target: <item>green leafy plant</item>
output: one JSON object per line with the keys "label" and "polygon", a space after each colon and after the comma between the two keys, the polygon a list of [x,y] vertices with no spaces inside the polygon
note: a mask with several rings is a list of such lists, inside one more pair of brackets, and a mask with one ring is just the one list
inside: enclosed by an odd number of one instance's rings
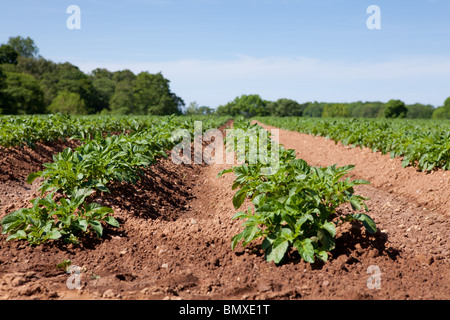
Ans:
{"label": "green leafy plant", "polygon": [[423,171],[431,171],[437,169],[450,170],[450,121],[394,119],[352,119],[322,118],[318,119],[294,117],[258,117],[257,119],[263,123],[283,129],[321,136],[346,145],[366,147],[375,152],[379,151],[383,154],[390,154],[391,158],[402,157],[402,167],[413,166]]}
{"label": "green leafy plant", "polygon": [[73,262],[69,259],[66,259],[64,260],[55,266],[59,269],[61,269],[66,272],[68,271],[68,269],[72,263]]}
{"label": "green leafy plant", "polygon": [[[73,138],[81,141],[81,145],[75,149],[67,148],[62,152],[53,156],[53,162],[44,164],[45,170],[31,173],[26,181],[31,184],[39,177],[43,178],[40,188],[41,196],[32,200],[33,207],[21,209],[8,214],[1,220],[2,234],[9,234],[8,239],[26,240],[31,244],[40,244],[50,240],[61,240],[71,243],[78,243],[80,234],[94,233],[100,238],[103,233],[102,222],[118,228],[119,224],[112,216],[113,209],[93,203],[86,203],[86,198],[95,192],[109,192],[109,184],[113,181],[136,183],[140,178],[142,171],[157,162],[160,158],[169,156],[165,153],[177,143],[171,135],[176,129],[183,128],[194,131],[194,120],[206,120],[203,124],[203,131],[222,124],[227,118],[179,117],[157,117],[121,118],[112,125],[109,117],[103,122],[102,118],[87,118],[93,121],[86,124],[72,124],[77,128],[67,131],[77,133]],[[18,128],[24,129],[23,122],[35,120],[42,126],[55,118],[37,118],[8,118],[7,123],[19,120]],[[123,133],[110,135],[101,130],[92,130],[99,122],[107,132],[121,127]],[[84,118],[56,117],[56,120],[65,120],[64,124],[69,128],[72,120],[76,121]],[[35,130],[29,141],[34,141],[36,132],[41,131]],[[64,131],[61,137],[66,137],[68,132]],[[38,129],[37,125],[29,130]],[[127,128],[132,131],[125,132]],[[53,136],[49,134],[46,138]]]}
{"label": "green leafy plant", "polygon": [[115,218],[109,215],[113,213],[112,208],[104,207],[96,203],[85,204],[85,198],[90,195],[93,191],[88,189],[80,189],[75,191],[69,198],[61,198],[58,202],[53,199],[55,192],[50,193],[44,198],[38,198],[31,200],[32,208],[23,208],[13,212],[4,217],[1,221],[2,229],[3,234],[9,233],[7,240],[17,239],[26,240],[33,245],[37,245],[49,240],[54,240],[61,239],[66,242],[71,243],[78,243],[78,238],[80,234],[94,232],[101,238],[103,232],[102,221],[117,228],[120,225]]}
{"label": "green leafy plant", "polygon": [[[232,219],[244,220],[242,232],[233,236],[231,245],[233,250],[241,241],[243,246],[259,238],[263,239],[262,245],[267,261],[281,262],[289,250],[294,247],[305,261],[313,263],[316,258],[326,261],[328,257],[328,252],[335,248],[336,226],[349,221],[361,221],[368,232],[372,233],[376,232],[376,226],[374,222],[367,214],[358,212],[362,209],[369,211],[364,197],[355,194],[354,186],[369,183],[363,180],[342,179],[354,166],[335,167],[335,165],[327,167],[311,167],[303,159],[295,159],[295,150],[286,150],[283,146],[279,146],[280,158],[278,170],[274,174],[268,175],[261,174],[261,169],[268,165],[260,162],[254,164],[246,163],[220,172],[219,176],[232,172],[236,175],[231,189],[237,190],[233,198],[233,204],[236,209],[240,208],[246,199],[251,199],[251,204],[246,211],[238,211]],[[342,205],[347,203],[351,205],[355,213],[342,216],[337,209]],[[238,123],[238,127],[244,127]]]}

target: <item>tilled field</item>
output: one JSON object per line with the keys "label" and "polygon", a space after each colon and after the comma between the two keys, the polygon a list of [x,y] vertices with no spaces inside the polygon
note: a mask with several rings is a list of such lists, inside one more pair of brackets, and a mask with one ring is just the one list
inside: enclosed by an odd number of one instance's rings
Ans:
{"label": "tilled field", "polygon": [[[371,199],[367,203],[379,231],[372,236],[357,226],[344,225],[338,229],[335,249],[326,263],[307,264],[294,252],[281,266],[266,262],[258,243],[231,251],[230,238],[241,230],[241,222],[230,220],[236,211],[233,206],[232,174],[217,178],[217,174],[230,165],[176,165],[169,159],[163,160],[149,170],[137,185],[116,184],[109,195],[92,195],[92,200],[112,207],[121,226],[117,229],[107,228],[103,239],[85,238],[79,246],[64,246],[57,243],[30,247],[26,242],[12,241],[6,242],[6,235],[0,235],[0,299],[250,299],[450,299],[449,243],[450,173],[442,171],[426,174],[411,168],[402,169],[399,158],[394,160],[368,150],[352,149],[321,138],[280,130],[280,143],[297,151],[297,155],[311,165],[354,164],[353,177],[369,180],[371,185],[359,186],[356,192]],[[37,195],[38,180],[30,186],[25,183],[27,174],[41,169],[41,164],[52,160],[50,155],[71,144],[65,142],[49,146],[39,145],[37,149],[1,149],[0,171],[0,217],[27,205],[27,201]],[[73,277],[55,266],[65,260],[70,260],[73,266],[81,267],[81,287],[70,289]],[[379,278],[378,286],[370,281],[375,275]]]}

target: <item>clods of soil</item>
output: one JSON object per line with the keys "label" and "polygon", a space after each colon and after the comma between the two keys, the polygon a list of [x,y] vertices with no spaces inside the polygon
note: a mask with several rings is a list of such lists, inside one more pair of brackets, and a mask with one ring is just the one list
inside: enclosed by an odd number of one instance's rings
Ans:
{"label": "clods of soil", "polygon": [[[280,142],[289,148],[295,148],[299,156],[312,165],[356,164],[353,176],[369,180],[372,184],[358,187],[356,192],[371,199],[367,203],[379,230],[375,235],[367,234],[359,224],[346,224],[338,229],[336,248],[326,263],[306,264],[295,251],[279,266],[266,262],[258,240],[244,248],[240,245],[232,252],[230,239],[241,230],[241,222],[230,219],[236,212],[232,204],[233,191],[231,187],[234,177],[231,173],[218,178],[217,173],[231,165],[176,165],[169,159],[164,159],[143,174],[141,181],[135,185],[116,184],[111,187],[111,194],[93,194],[91,200],[112,207],[120,224],[119,228],[107,227],[103,238],[85,237],[80,244],[66,246],[56,242],[32,247],[21,241],[6,241],[6,235],[0,235],[0,299],[141,299],[150,300],[173,299],[197,300],[214,299],[264,300],[273,299],[320,299],[450,299],[448,198],[449,181],[445,172],[435,174],[430,181],[430,175],[399,167],[400,160],[383,158],[378,154],[337,145],[327,140],[280,130]],[[25,182],[27,174],[41,169],[42,163],[51,161],[51,154],[62,150],[67,144],[45,146],[35,149],[1,149],[0,178],[0,217],[27,205],[29,200],[37,195],[39,180],[28,186]],[[70,273],[56,266],[67,259],[71,261]],[[425,191],[416,195],[417,188]]]}

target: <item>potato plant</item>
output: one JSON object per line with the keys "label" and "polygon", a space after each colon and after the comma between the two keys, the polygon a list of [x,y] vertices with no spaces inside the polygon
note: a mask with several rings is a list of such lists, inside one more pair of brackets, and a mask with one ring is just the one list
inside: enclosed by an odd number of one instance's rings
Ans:
{"label": "potato plant", "polygon": [[[172,135],[175,130],[182,128],[194,131],[194,118],[172,117],[159,117],[159,122],[152,125],[140,124],[136,121],[131,123],[133,130],[129,133],[125,133],[114,135],[105,135],[101,130],[93,134],[85,130],[79,130],[79,135],[74,137],[82,142],[80,146],[75,149],[67,148],[62,152],[53,156],[53,162],[44,164],[45,170],[29,174],[27,181],[30,184],[39,177],[44,178],[40,186],[41,196],[30,201],[34,207],[20,209],[5,216],[0,222],[3,234],[9,234],[7,240],[17,239],[26,240],[33,245],[40,244],[50,240],[61,240],[71,243],[78,243],[80,234],[93,232],[100,238],[103,233],[102,222],[118,228],[119,224],[112,216],[113,212],[111,208],[101,206],[95,203],[86,203],[86,198],[94,192],[109,192],[109,184],[114,181],[136,183],[140,178],[143,169],[151,166],[162,157],[167,157],[167,151],[174,147],[176,142]],[[204,130],[221,125],[227,118],[210,118],[202,124]]]}
{"label": "potato plant", "polygon": [[260,122],[283,129],[321,136],[346,145],[365,147],[369,148],[375,152],[379,151],[383,154],[390,154],[391,158],[402,157],[402,167],[412,166],[424,171],[430,171],[438,169],[450,170],[450,121],[393,119],[347,119],[325,118],[315,119],[311,118],[291,117],[282,118],[278,117],[257,117]]}
{"label": "potato plant", "polygon": [[1,222],[3,227],[2,233],[9,233],[7,240],[15,239],[22,240],[26,240],[32,245],[37,245],[45,242],[49,240],[56,240],[61,239],[66,242],[71,243],[77,243],[79,234],[95,232],[98,237],[102,237],[103,229],[101,222],[103,221],[116,228],[120,225],[115,218],[110,215],[114,212],[111,208],[103,207],[96,203],[87,204],[84,199],[91,194],[94,190],[84,189],[78,189],[68,198],[62,198],[58,201],[54,200],[54,192],[49,193],[45,198],[38,198],[31,200],[33,207],[29,209],[25,208],[20,209],[4,217]]}
{"label": "potato plant", "polygon": [[[360,210],[370,211],[365,203],[366,198],[355,194],[354,186],[369,183],[363,180],[342,179],[353,169],[352,165],[341,167],[332,166],[326,167],[311,167],[303,159],[296,159],[294,150],[286,150],[283,146],[279,146],[279,166],[275,173],[270,175],[262,175],[260,170],[268,165],[260,162],[251,165],[246,159],[244,164],[220,172],[218,176],[233,172],[236,177],[232,187],[236,192],[233,198],[233,205],[238,210],[247,198],[251,200],[251,204],[246,211],[238,211],[232,219],[244,220],[242,232],[233,236],[231,245],[233,250],[241,241],[243,246],[257,239],[263,238],[261,246],[265,253],[266,260],[279,264],[291,249],[295,249],[306,262],[313,263],[317,259],[327,261],[328,253],[335,248],[336,227],[340,224],[350,221],[360,221],[369,233],[376,233],[376,226],[373,220]],[[355,213],[345,215],[339,214],[338,207],[346,203],[350,203]],[[244,122],[238,122],[234,125],[244,130],[255,126]]]}

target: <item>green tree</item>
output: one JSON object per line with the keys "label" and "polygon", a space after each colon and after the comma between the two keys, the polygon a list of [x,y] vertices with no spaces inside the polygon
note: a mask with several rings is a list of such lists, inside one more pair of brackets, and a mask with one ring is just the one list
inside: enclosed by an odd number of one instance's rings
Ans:
{"label": "green tree", "polygon": [[342,103],[334,103],[332,104],[326,104],[322,112],[322,117],[349,117],[350,113],[348,108],[346,104]]}
{"label": "green tree", "polygon": [[134,82],[126,79],[119,82],[115,85],[115,90],[110,100],[110,110],[112,114],[117,114],[121,115],[134,114],[134,103],[133,92]]}
{"label": "green tree", "polygon": [[0,46],[0,64],[5,64],[3,63],[10,64],[17,64],[17,59],[19,55],[14,49],[11,45],[3,44],[5,45]]}
{"label": "green tree", "polygon": [[99,107],[97,108],[101,110],[105,109],[109,109],[110,105],[110,100],[112,97],[115,91],[115,84],[112,80],[105,78],[101,78],[99,79],[95,79],[91,82],[93,86],[99,102]]}
{"label": "green tree", "polygon": [[246,117],[263,116],[270,115],[270,110],[267,108],[268,102],[264,100],[257,94],[253,94],[251,95],[243,95],[236,97],[233,101],[229,102],[225,105],[219,106],[217,109],[217,113],[220,115],[229,115],[233,116],[242,115]]}
{"label": "green tree", "polygon": [[56,75],[57,64],[53,62],[42,57],[36,58],[30,58],[19,56],[17,60],[17,72],[22,72],[30,75],[39,80],[42,90],[44,94],[44,101],[46,106],[50,105],[54,98],[56,97],[58,89],[57,90],[58,79]]}
{"label": "green tree", "polygon": [[48,75],[53,76],[57,68],[57,64],[53,62],[42,57],[36,58],[31,58],[19,56],[17,60],[17,68],[18,72],[21,72],[29,74],[39,80],[43,80]]}
{"label": "green tree", "polygon": [[303,112],[307,105],[308,104],[300,104],[296,101],[290,99],[282,98],[274,102],[269,103],[267,107],[270,110],[270,114],[274,116],[286,117],[287,116],[296,116],[300,117],[303,116]]}
{"label": "green tree", "polygon": [[199,114],[202,115],[209,115],[214,114],[215,110],[213,108],[206,106],[201,106],[199,109]]}
{"label": "green tree", "polygon": [[184,114],[188,116],[195,115],[199,114],[199,109],[200,107],[197,102],[194,101],[189,104],[184,113]]}
{"label": "green tree", "polygon": [[436,109],[435,110],[432,115],[432,119],[450,119],[450,97],[448,97],[445,101],[443,106],[440,107]]}
{"label": "green tree", "polygon": [[386,103],[384,113],[385,118],[405,118],[407,114],[408,110],[405,105],[405,103],[400,100],[396,100],[392,99]]}
{"label": "green tree", "polygon": [[53,101],[51,105],[47,109],[52,113],[57,113],[77,115],[82,115],[87,114],[88,110],[83,99],[82,99],[78,93],[71,92],[67,91],[61,91],[58,95]]}
{"label": "green tree", "polygon": [[324,104],[316,101],[314,102],[308,102],[306,108],[304,109],[303,116],[306,117],[321,117],[324,108]]}
{"label": "green tree", "polygon": [[110,101],[115,91],[115,83],[113,79],[113,73],[105,69],[96,68],[91,74],[92,84],[95,91],[96,97],[97,95],[99,105],[98,109],[102,110],[105,109],[110,109]]}
{"label": "green tree", "polygon": [[25,57],[29,57],[29,58],[38,56],[39,50],[32,39],[30,37],[24,38],[20,36],[16,36],[18,37],[10,37],[7,44],[13,47],[16,52],[21,56]]}
{"label": "green tree", "polygon": [[372,118],[383,117],[384,115],[384,103],[382,102],[377,101],[373,102],[365,102],[360,101],[348,104],[348,108],[350,113],[350,116],[356,118]]}
{"label": "green tree", "polygon": [[408,110],[407,117],[407,118],[412,119],[430,119],[435,109],[432,105],[425,105],[418,103],[415,104],[406,106]]}
{"label": "green tree", "polygon": [[4,105],[6,102],[6,96],[3,91],[3,89],[5,89],[7,85],[6,79],[7,79],[6,75],[3,71],[1,67],[0,69],[0,114],[4,113],[3,112]]}
{"label": "green tree", "polygon": [[112,80],[114,75],[114,73],[104,68],[95,68],[91,73],[91,77],[92,75],[93,79],[98,78],[106,78]]}
{"label": "green tree", "polygon": [[146,72],[140,72],[137,76],[133,90],[134,109],[134,113],[138,114],[159,115],[181,114],[181,108],[184,104],[183,100],[170,91],[169,81],[163,77],[161,73],[153,74]]}
{"label": "green tree", "polygon": [[2,104],[1,108],[3,114],[38,114],[45,113],[45,109],[44,96],[39,83],[35,78],[27,74],[6,72],[6,87],[2,91]]}
{"label": "green tree", "polygon": [[184,112],[184,114],[188,116],[195,115],[209,115],[214,113],[214,109],[211,108],[206,106],[199,106],[199,104],[198,103],[194,101],[195,102],[191,102]]}
{"label": "green tree", "polygon": [[6,75],[3,71],[1,67],[0,70],[0,90],[4,89],[6,86]]}
{"label": "green tree", "polygon": [[112,80],[116,83],[123,81],[127,81],[131,82],[135,80],[136,80],[136,75],[131,71],[127,69],[123,70],[122,70],[114,72],[112,76]]}
{"label": "green tree", "polygon": [[77,93],[83,99],[90,114],[100,112],[102,107],[100,103],[100,99],[95,90],[92,83],[92,80],[77,67],[67,62],[56,65],[55,72],[51,73],[52,79],[47,79],[51,82],[53,78],[53,83],[49,83],[49,88],[54,99],[60,92],[67,91]]}

